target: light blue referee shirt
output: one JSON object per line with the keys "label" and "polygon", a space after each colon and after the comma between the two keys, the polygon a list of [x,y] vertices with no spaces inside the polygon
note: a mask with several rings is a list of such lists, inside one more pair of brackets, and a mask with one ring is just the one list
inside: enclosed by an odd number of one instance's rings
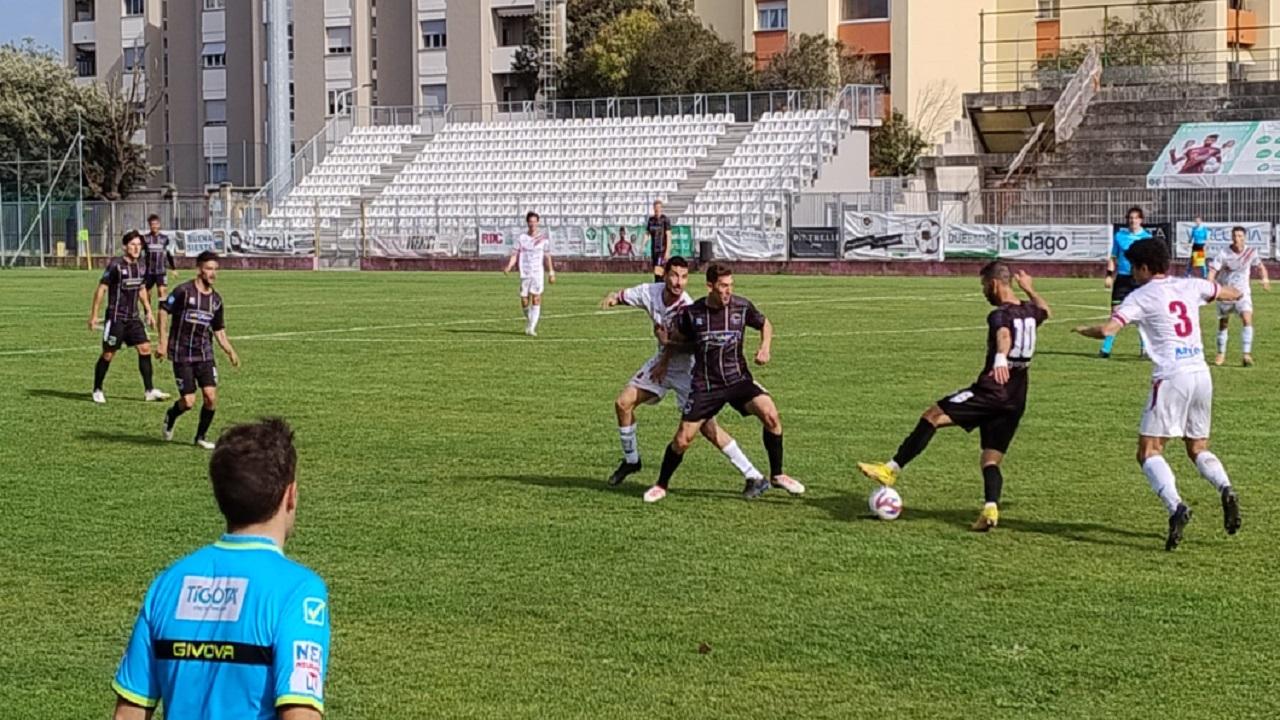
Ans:
{"label": "light blue referee shirt", "polygon": [[327,588],[319,575],[286,557],[271,538],[229,534],[180,560],[154,580],[145,597],[112,687],[124,700],[146,707],[163,706],[165,717],[204,720],[275,720],[278,706],[305,705],[324,712],[323,686],[328,664],[330,637]]}

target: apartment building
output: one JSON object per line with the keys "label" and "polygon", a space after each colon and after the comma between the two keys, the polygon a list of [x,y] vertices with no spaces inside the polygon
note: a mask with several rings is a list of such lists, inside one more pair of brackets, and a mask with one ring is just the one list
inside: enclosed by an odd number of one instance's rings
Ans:
{"label": "apartment building", "polygon": [[921,96],[933,89],[949,88],[958,101],[958,94],[979,89],[981,13],[997,10],[1000,0],[695,0],[695,10],[704,22],[725,39],[753,56],[758,68],[767,64],[772,56],[786,46],[788,35],[817,34],[842,41],[846,46],[866,55],[876,68],[879,81],[888,91],[886,103],[914,119]]}
{"label": "apartment building", "polygon": [[[265,0],[65,0],[65,58],[84,82],[146,82],[164,94],[141,139],[152,145],[152,162],[165,169],[151,184],[171,183],[186,192],[226,182],[253,187],[267,182],[266,127],[267,101]],[[514,73],[517,50],[525,44],[545,0],[290,0],[290,100],[295,149],[322,129],[326,119],[353,106],[443,106],[450,103],[486,103],[532,99],[533,89],[521,84]]]}

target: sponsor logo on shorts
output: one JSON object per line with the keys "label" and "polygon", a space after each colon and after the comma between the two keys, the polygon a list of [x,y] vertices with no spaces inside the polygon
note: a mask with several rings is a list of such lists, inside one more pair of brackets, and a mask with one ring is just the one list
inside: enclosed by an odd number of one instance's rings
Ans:
{"label": "sponsor logo on shorts", "polygon": [[1193,359],[1199,357],[1203,354],[1203,349],[1199,347],[1192,347],[1182,346],[1175,349],[1175,359],[1180,360]]}
{"label": "sponsor logo on shorts", "polygon": [[970,391],[963,391],[951,397],[949,401],[956,404],[961,404],[967,401],[973,397],[973,393]]}
{"label": "sponsor logo on shorts", "polygon": [[290,692],[306,694],[318,698],[323,698],[322,674],[323,670],[323,650],[320,644],[308,641],[294,641],[293,646],[293,664],[290,676]]}
{"label": "sponsor logo on shorts", "polygon": [[184,576],[175,615],[175,619],[208,622],[237,622],[240,616],[249,579],[240,577],[220,577]]}

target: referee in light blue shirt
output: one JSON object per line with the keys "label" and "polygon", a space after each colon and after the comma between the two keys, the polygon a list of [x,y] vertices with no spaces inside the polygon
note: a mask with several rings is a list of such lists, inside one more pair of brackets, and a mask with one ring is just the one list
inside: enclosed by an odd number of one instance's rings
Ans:
{"label": "referee in light blue shirt", "polygon": [[293,432],[283,420],[270,419],[229,429],[220,438],[211,459],[209,472],[215,498],[228,527],[220,540],[181,559],[158,576],[146,594],[113,684],[117,697],[115,720],[146,720],[162,705],[164,717],[180,720],[319,720],[324,710],[323,684],[328,670],[330,635],[327,588],[317,573],[283,556],[283,544],[293,529],[298,499]]}

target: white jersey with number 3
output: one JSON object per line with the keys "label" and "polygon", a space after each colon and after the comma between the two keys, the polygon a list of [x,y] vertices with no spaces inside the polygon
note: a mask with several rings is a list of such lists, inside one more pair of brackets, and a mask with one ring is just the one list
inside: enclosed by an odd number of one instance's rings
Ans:
{"label": "white jersey with number 3", "polygon": [[1204,279],[1164,277],[1150,280],[1128,296],[1114,312],[1112,318],[1123,324],[1137,324],[1143,335],[1147,350],[1153,362],[1153,378],[1160,380],[1188,372],[1208,371],[1201,335],[1199,308],[1217,298],[1219,286]]}

